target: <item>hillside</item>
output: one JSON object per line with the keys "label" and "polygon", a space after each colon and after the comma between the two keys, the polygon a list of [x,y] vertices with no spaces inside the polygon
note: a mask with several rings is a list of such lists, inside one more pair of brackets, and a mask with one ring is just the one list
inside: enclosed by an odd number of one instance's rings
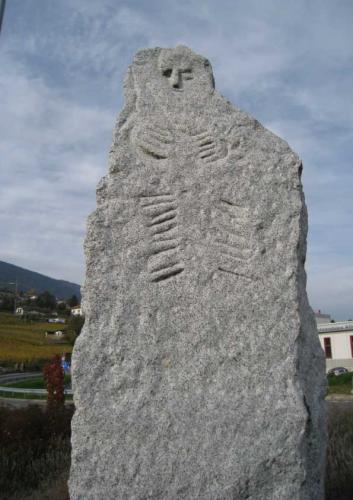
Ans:
{"label": "hillside", "polygon": [[0,262],[0,286],[4,286],[8,283],[17,281],[17,286],[18,290],[26,291],[33,288],[37,290],[39,293],[47,291],[59,299],[64,299],[76,295],[80,300],[80,285],[62,280],[55,279],[30,270],[26,269],[1,261]]}

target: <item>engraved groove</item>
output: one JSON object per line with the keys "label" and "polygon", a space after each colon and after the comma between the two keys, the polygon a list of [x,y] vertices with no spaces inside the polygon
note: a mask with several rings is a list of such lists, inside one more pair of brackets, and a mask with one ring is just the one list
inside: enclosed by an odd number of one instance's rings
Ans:
{"label": "engraved groove", "polygon": [[220,201],[225,204],[229,206],[234,207],[241,208],[240,206],[226,199],[222,198],[221,197]]}
{"label": "engraved groove", "polygon": [[152,282],[159,282],[165,280],[166,280],[179,274],[183,272],[184,268],[179,268],[172,270],[169,273],[163,274],[151,279]]}
{"label": "engraved groove", "polygon": [[220,265],[218,268],[219,272],[220,271],[237,276],[244,278],[249,281],[252,281],[252,278],[247,275],[221,267]]}
{"label": "engraved groove", "polygon": [[200,147],[208,145],[212,145],[214,143],[211,138],[207,137],[209,138],[207,138],[200,140],[198,144],[199,146]]}
{"label": "engraved groove", "polygon": [[209,144],[204,146],[203,146],[199,148],[200,152],[204,152],[212,149],[214,150],[215,148],[214,144]]}
{"label": "engraved groove", "polygon": [[158,130],[159,132],[160,133],[162,134],[169,135],[170,137],[171,133],[169,130],[170,129],[164,128],[156,124],[153,124],[153,128],[154,130]]}
{"label": "engraved groove", "polygon": [[[216,240],[216,244],[217,244],[222,246],[226,248],[223,250],[225,254],[227,249],[228,251],[228,255],[232,257],[236,258],[240,260],[248,260],[252,257],[252,252],[248,249],[239,249],[239,247],[233,246],[218,240]],[[232,253],[232,251],[236,251],[238,253],[236,254]]]}
{"label": "engraved groove", "polygon": [[173,195],[169,192],[165,193],[157,194],[144,195],[140,195],[140,198],[152,198],[165,197],[169,196],[174,198],[174,195]]}
{"label": "engraved groove", "polygon": [[218,156],[213,155],[212,157],[205,160],[205,163],[211,163],[219,158],[216,157]]}
{"label": "engraved groove", "polygon": [[165,144],[171,144],[172,140],[169,136],[165,135],[164,136],[161,132],[150,129],[149,132],[151,134],[151,138],[152,138],[156,140]]}
{"label": "engraved groove", "polygon": [[252,258],[250,257],[239,256],[241,255],[237,254],[238,255],[233,254],[230,252],[223,251],[222,250],[221,255],[228,259],[231,258],[231,259],[243,262],[247,262]]}
{"label": "engraved groove", "polygon": [[193,135],[195,136],[193,137],[196,137],[200,139],[207,137],[209,137],[209,133],[206,131]]}
{"label": "engraved groove", "polygon": [[171,200],[166,200],[160,199],[162,200],[153,201],[148,203],[144,203],[142,206],[145,212],[150,212],[150,215],[153,216],[155,212],[160,212],[169,210],[171,208],[177,209],[177,204],[175,201]]}
{"label": "engraved groove", "polygon": [[177,214],[176,210],[173,208],[169,209],[169,210],[164,212],[156,217],[154,217],[149,225],[149,227],[152,227],[160,224],[169,220],[172,220],[176,218]]}
{"label": "engraved groove", "polygon": [[163,154],[157,153],[152,149],[156,146],[151,145],[153,144],[146,144],[151,147],[149,148],[151,149],[146,149],[148,148],[144,146],[140,146],[143,151],[147,154],[151,156],[156,159],[165,159],[168,157],[167,153],[161,153]]}
{"label": "engraved groove", "polygon": [[248,243],[249,238],[238,233],[235,235],[233,231],[233,227],[230,228],[231,230],[226,229],[226,227],[222,225],[222,233],[225,237],[226,238],[230,240],[231,241],[225,241],[218,238],[215,240],[218,241],[218,242],[231,245],[231,246],[236,245],[236,242],[233,242],[229,239],[232,237],[236,237],[237,241],[237,242],[242,243]]}
{"label": "engraved groove", "polygon": [[151,216],[154,216],[154,214],[160,212],[168,210],[171,208],[177,209],[177,204],[172,199],[171,201],[167,200],[159,200],[157,201],[148,203],[144,203],[142,206],[145,212],[149,212]]}
{"label": "engraved groove", "polygon": [[211,150],[210,150],[201,154],[200,153],[200,158],[204,159],[207,158],[212,157],[210,156],[215,156],[216,151],[213,149]]}
{"label": "engraved groove", "polygon": [[166,264],[162,264],[157,267],[153,268],[151,268],[150,272],[153,273],[158,273],[161,271],[170,270],[168,269],[173,268],[176,266],[180,265],[180,262],[178,261],[173,261],[171,262]]}
{"label": "engraved groove", "polygon": [[174,239],[169,239],[171,240],[162,240],[154,242],[158,247],[151,250],[151,255],[156,255],[170,250],[174,250],[178,248],[179,244],[178,240]]}
{"label": "engraved groove", "polygon": [[164,233],[170,231],[175,228],[177,227],[177,223],[172,218],[171,222],[170,220],[168,220],[162,223],[157,226],[153,227],[152,234],[152,235],[156,235]]}

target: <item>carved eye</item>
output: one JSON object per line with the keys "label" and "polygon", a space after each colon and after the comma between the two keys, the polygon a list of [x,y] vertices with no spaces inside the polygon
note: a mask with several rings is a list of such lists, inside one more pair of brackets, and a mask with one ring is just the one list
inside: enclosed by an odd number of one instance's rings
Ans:
{"label": "carved eye", "polygon": [[183,73],[184,79],[188,80],[193,79],[192,70],[190,69],[187,69],[183,70]]}
{"label": "carved eye", "polygon": [[170,78],[168,77],[170,77],[172,73],[172,69],[167,69],[163,70],[163,74],[162,72],[163,76]]}

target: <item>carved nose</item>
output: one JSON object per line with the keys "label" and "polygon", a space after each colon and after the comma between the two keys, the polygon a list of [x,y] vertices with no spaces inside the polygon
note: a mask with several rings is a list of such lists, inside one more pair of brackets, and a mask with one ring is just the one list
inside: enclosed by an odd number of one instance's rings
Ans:
{"label": "carved nose", "polygon": [[170,78],[170,83],[172,87],[176,89],[180,89],[182,85],[181,80],[181,78],[179,70],[173,70],[172,74]]}

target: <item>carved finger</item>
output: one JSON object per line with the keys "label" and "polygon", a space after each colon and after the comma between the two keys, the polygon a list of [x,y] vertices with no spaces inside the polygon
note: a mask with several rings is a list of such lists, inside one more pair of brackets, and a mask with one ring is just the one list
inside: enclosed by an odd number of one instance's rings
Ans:
{"label": "carved finger", "polygon": [[214,156],[216,156],[216,149],[214,148],[210,150],[203,153],[199,155],[201,159],[208,158]]}
{"label": "carved finger", "polygon": [[200,152],[204,152],[215,148],[215,144],[213,143],[211,144],[210,144],[200,147],[199,150]]}

